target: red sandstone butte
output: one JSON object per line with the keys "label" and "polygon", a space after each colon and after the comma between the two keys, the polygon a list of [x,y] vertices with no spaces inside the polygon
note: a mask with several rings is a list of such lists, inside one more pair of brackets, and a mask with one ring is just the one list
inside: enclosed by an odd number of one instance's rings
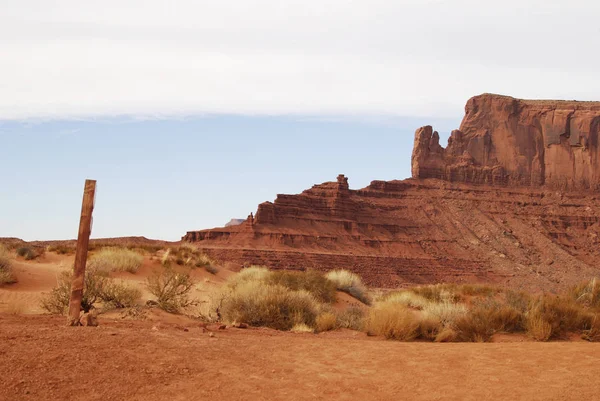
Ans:
{"label": "red sandstone butte", "polygon": [[343,268],[359,273],[368,284],[379,287],[391,287],[440,282],[481,282],[496,283],[517,288],[556,290],[598,274],[600,220],[598,147],[600,102],[528,101],[487,94],[469,99],[461,129],[453,132],[447,148],[440,147],[438,134],[429,126],[416,130],[412,162],[413,178],[401,181],[374,181],[366,188],[355,190],[349,188],[348,179],[341,174],[335,181],[317,185],[297,195],[278,195],[274,202],[265,202],[242,225],[188,232],[182,240],[193,242],[215,259],[239,265],[260,264],[276,269],[316,269],[322,271]]}
{"label": "red sandstone butte", "polygon": [[439,145],[439,136],[429,125],[416,131],[412,162],[412,175],[416,178],[437,178],[450,181],[494,185],[541,186],[559,189],[598,189],[600,182],[600,148],[598,144],[600,129],[600,102],[550,101],[520,100],[505,96],[486,94],[470,98],[465,108],[466,113],[459,130],[453,131],[445,149]]}

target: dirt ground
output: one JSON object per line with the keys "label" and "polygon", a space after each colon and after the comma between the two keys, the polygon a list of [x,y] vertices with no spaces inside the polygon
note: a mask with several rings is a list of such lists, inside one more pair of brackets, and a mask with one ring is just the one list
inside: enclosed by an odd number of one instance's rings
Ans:
{"label": "dirt ground", "polygon": [[[135,315],[135,319],[123,318],[122,310],[101,314],[99,327],[65,327],[65,317],[44,315],[38,301],[56,284],[57,275],[71,266],[73,257],[47,253],[34,261],[14,260],[14,270],[19,282],[0,289],[0,401],[33,400],[309,400],[548,400],[597,399],[595,382],[600,373],[600,344],[586,343],[575,337],[571,342],[536,343],[517,335],[497,335],[491,344],[460,343],[444,344],[395,342],[367,336],[363,333],[346,330],[317,334],[298,334],[257,328],[243,329],[228,328],[224,330],[181,315],[171,315],[156,309],[143,309],[143,316]],[[223,268],[214,276],[201,269],[193,270],[193,276],[197,284],[193,296],[201,300],[236,272]],[[149,296],[143,282],[159,263],[146,257],[137,274],[115,273],[113,277],[143,290],[143,301]],[[339,292],[335,308],[344,308],[358,301]]]}
{"label": "dirt ground", "polygon": [[286,333],[265,329],[204,329],[193,319],[170,324],[151,321],[133,321],[103,318],[99,327],[65,327],[63,317],[0,314],[0,400],[225,400],[386,400],[399,399],[422,400],[573,400],[597,398],[596,380],[600,372],[600,345],[574,342],[548,343],[523,342],[478,344],[464,343],[439,344],[425,343],[401,343],[372,338],[358,332],[342,331],[317,335]]}

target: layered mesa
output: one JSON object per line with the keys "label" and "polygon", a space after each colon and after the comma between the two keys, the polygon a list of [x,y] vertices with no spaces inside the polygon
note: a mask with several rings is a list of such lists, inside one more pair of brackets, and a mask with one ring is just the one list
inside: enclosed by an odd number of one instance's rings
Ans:
{"label": "layered mesa", "polygon": [[412,162],[413,178],[401,181],[373,181],[366,189],[350,190],[347,178],[340,174],[336,181],[317,185],[297,195],[278,195],[275,201],[259,205],[257,212],[239,225],[187,233],[182,240],[196,243],[215,259],[239,265],[260,264],[276,269],[315,269],[325,271],[342,268],[358,272],[371,286],[388,287],[439,282],[491,282],[532,289],[558,289],[596,275],[600,210],[598,203],[598,146],[600,102],[526,101],[496,95],[482,95],[469,100],[460,130],[454,131],[445,150],[439,144],[439,137],[430,126],[416,130]]}

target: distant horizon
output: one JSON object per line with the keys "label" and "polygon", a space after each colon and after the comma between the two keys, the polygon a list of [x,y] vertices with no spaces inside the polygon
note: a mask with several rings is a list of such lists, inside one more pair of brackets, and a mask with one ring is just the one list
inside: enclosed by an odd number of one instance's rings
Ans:
{"label": "distant horizon", "polygon": [[400,118],[342,120],[338,118],[284,117],[211,116],[173,120],[131,120],[99,119],[92,121],[52,121],[33,124],[26,122],[0,122],[0,139],[10,150],[0,162],[0,169],[19,173],[3,178],[2,187],[10,196],[0,198],[0,237],[16,237],[27,241],[64,240],[76,237],[84,179],[97,179],[98,186],[92,238],[140,236],[160,240],[177,241],[188,231],[220,227],[233,218],[244,218],[255,212],[259,203],[274,200],[278,193],[295,194],[323,182],[334,181],[338,174],[346,174],[351,188],[363,188],[374,180],[404,179],[410,177],[410,159],[416,127],[432,124],[440,132],[443,142],[460,123],[460,119]]}

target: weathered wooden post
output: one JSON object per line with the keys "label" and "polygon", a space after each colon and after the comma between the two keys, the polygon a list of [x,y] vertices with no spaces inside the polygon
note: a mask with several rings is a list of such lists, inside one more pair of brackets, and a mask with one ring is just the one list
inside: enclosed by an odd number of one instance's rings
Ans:
{"label": "weathered wooden post", "polygon": [[76,250],[73,279],[72,282],[69,308],[68,323],[71,327],[79,325],[81,305],[83,294],[84,280],[90,234],[91,234],[92,214],[94,206],[96,182],[95,180],[86,180],[85,183],[80,221]]}

